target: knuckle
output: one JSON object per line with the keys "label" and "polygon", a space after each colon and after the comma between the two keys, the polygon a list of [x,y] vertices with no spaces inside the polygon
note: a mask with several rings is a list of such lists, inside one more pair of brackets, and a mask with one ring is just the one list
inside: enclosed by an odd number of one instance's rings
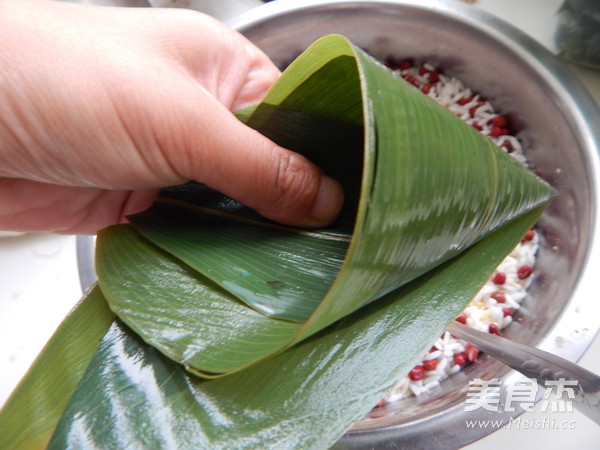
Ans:
{"label": "knuckle", "polygon": [[277,155],[278,160],[274,183],[275,187],[276,196],[273,202],[273,207],[275,210],[284,211],[289,214],[295,212],[300,215],[308,212],[317,194],[319,185],[318,180],[320,178],[318,169],[311,164],[302,156],[298,154],[287,151]]}

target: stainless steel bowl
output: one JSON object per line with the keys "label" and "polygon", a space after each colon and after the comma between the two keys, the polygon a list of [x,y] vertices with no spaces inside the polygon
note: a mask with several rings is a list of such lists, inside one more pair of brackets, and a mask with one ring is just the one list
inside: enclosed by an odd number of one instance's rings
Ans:
{"label": "stainless steel bowl", "polygon": [[[319,37],[332,33],[341,33],[377,57],[412,57],[430,62],[457,77],[492,101],[499,111],[509,116],[525,146],[531,168],[559,191],[559,196],[538,224],[545,241],[539,253],[534,283],[514,323],[507,330],[505,335],[517,341],[537,346],[574,361],[581,356],[600,327],[600,310],[592,283],[600,268],[597,219],[599,174],[598,153],[600,146],[600,114],[595,104],[563,63],[515,28],[473,7],[453,1],[375,1],[278,1],[252,10],[230,23],[267,53],[278,65],[283,66]],[[491,429],[465,429],[465,419],[508,419],[513,413],[488,412],[484,408],[471,413],[464,410],[468,379],[502,377],[505,391],[518,375],[490,358],[483,358],[446,382],[428,396],[402,400],[358,422],[339,443],[351,448],[378,447],[454,448],[468,444],[490,433]]]}
{"label": "stainless steel bowl", "polygon": [[[475,8],[452,1],[406,1],[280,0],[251,10],[230,23],[261,48],[280,66],[284,66],[316,39],[330,33],[341,33],[377,57],[413,57],[430,62],[457,77],[492,101],[500,112],[509,116],[524,144],[531,168],[559,191],[559,195],[539,223],[543,244],[538,257],[535,280],[514,322],[504,334],[516,341],[536,346],[574,361],[578,360],[600,328],[600,312],[594,280],[600,269],[599,225],[597,219],[599,178],[600,114],[596,105],[566,66],[538,44],[513,27]],[[338,443],[348,448],[412,447],[421,448],[456,448],[472,442],[491,432],[491,428],[465,428],[465,420],[482,419],[507,420],[520,412],[464,411],[468,381],[475,378],[502,377],[504,391],[517,380],[517,374],[490,358],[485,357],[451,377],[429,395],[399,401],[358,422]],[[89,241],[81,241],[83,277],[89,277]]]}

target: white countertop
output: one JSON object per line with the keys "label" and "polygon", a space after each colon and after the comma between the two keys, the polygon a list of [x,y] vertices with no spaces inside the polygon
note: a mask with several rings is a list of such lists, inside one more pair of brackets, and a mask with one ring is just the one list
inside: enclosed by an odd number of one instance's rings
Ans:
{"label": "white countertop", "polygon": [[[77,269],[75,237],[46,234],[27,234],[16,236],[0,237],[0,344],[0,405],[4,403],[9,394],[62,319],[81,296]],[[537,448],[552,449],[576,448],[584,450],[600,447],[600,427],[578,412],[557,414],[541,412],[539,404],[535,411],[521,416],[528,421],[542,423],[544,418],[564,419],[575,425],[573,429],[506,429],[498,431],[468,447],[472,450],[481,449],[506,449],[509,445],[512,450]],[[562,0],[478,0],[477,6],[506,20],[524,31],[554,51],[552,35],[556,21],[555,13]],[[596,100],[600,105],[600,72],[577,68],[573,68]],[[600,374],[600,337],[597,337],[580,362],[581,366]]]}

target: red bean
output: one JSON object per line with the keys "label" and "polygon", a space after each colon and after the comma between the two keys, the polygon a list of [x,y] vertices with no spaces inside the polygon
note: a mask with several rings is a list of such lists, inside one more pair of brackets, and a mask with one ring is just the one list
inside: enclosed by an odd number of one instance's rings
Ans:
{"label": "red bean", "polygon": [[469,109],[469,114],[473,117],[475,116],[476,112],[477,109],[485,104],[483,101],[478,101],[477,104]]}
{"label": "red bean", "polygon": [[454,355],[453,359],[454,359],[455,364],[462,366],[466,365],[468,359],[466,354],[461,352]]}
{"label": "red bean", "polygon": [[500,285],[504,284],[506,281],[506,274],[502,272],[497,272],[492,280],[494,284]]}
{"label": "red bean", "polygon": [[472,127],[479,131],[482,131],[483,127],[477,121],[473,121],[471,124]]}
{"label": "red bean", "polygon": [[504,134],[501,128],[494,126],[490,131],[489,135],[492,137],[498,137]]}
{"label": "red bean", "polygon": [[432,360],[427,360],[422,363],[424,369],[427,371],[435,370],[437,367],[438,362],[437,359],[430,359]]}
{"label": "red bean", "polygon": [[467,357],[468,361],[473,362],[478,358],[480,351],[478,348],[468,343],[465,347],[465,353]]}
{"label": "red bean", "polygon": [[506,128],[507,123],[507,119],[503,116],[494,116],[490,121],[490,123],[494,126],[500,128]]}
{"label": "red bean", "polygon": [[467,320],[467,317],[465,313],[461,313],[455,320],[460,323],[465,324],[466,324]]}
{"label": "red bean", "polygon": [[506,297],[504,292],[500,291],[495,291],[491,296],[491,298],[495,300],[499,303],[505,303],[506,301]]}
{"label": "red bean", "polygon": [[419,87],[420,84],[419,83],[417,79],[410,75],[403,78],[406,80],[406,81],[414,86]]}
{"label": "red bean", "polygon": [[517,272],[517,277],[522,280],[526,279],[533,273],[533,269],[530,266],[524,265],[520,267],[519,268]]}
{"label": "red bean", "polygon": [[425,375],[425,370],[423,366],[418,365],[413,368],[409,373],[409,378],[413,381],[417,381],[423,379]]}
{"label": "red bean", "polygon": [[506,149],[507,152],[510,153],[514,150],[514,148],[511,142],[507,140],[503,142],[501,146]]}
{"label": "red bean", "polygon": [[533,229],[529,229],[525,234],[522,239],[522,242],[532,241],[535,235],[535,231]]}
{"label": "red bean", "polygon": [[405,70],[410,68],[413,67],[413,61],[409,59],[405,59],[400,62],[398,66],[401,70]]}

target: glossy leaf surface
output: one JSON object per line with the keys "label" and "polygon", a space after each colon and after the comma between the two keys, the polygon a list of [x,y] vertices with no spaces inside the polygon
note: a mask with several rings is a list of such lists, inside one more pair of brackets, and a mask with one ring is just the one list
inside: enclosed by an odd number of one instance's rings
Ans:
{"label": "glossy leaf surface", "polygon": [[[116,448],[154,447],[209,448],[324,448],[332,444],[378,401],[384,391],[411,368],[537,219],[554,193],[550,187],[493,146],[488,140],[399,79],[339,35],[320,40],[291,65],[260,104],[238,115],[248,124],[280,144],[304,154],[342,182],[347,198],[340,220],[328,229],[309,232],[273,225],[225,197],[190,187],[170,190],[151,210],[131,218],[133,224],[112,227],[99,234],[96,262],[102,293],[119,318],[105,335],[82,379],[82,364],[66,365],[71,380],[81,379],[52,440],[51,448],[77,447]],[[56,399],[39,409],[46,434],[65,405]],[[51,344],[31,370],[37,377],[57,351]],[[88,361],[96,346],[85,345],[79,361]],[[100,320],[91,333],[106,330],[106,321]],[[15,430],[28,426],[25,420],[14,420]],[[52,389],[58,377],[40,390],[36,395]],[[14,402],[0,419],[19,408]],[[30,412],[36,399],[26,397]]]}
{"label": "glossy leaf surface", "polygon": [[531,227],[541,212],[541,208],[516,220],[463,253],[408,285],[355,313],[285,352],[238,373],[212,380],[198,379],[157,352],[128,330],[116,324],[108,332],[64,415],[50,448],[200,448],[205,449],[254,448],[328,448],[357,420],[369,411],[391,385],[413,365],[477,291],[526,230]]}
{"label": "glossy leaf surface", "polygon": [[191,207],[185,204],[160,200],[148,212],[131,218],[132,223],[146,237],[219,285],[266,316],[279,316],[301,323],[310,317],[333,282],[343,262],[351,236],[333,236],[322,233],[296,230],[249,221],[236,220],[230,216],[217,214],[213,211]]}
{"label": "glossy leaf surface", "polygon": [[[183,264],[142,237],[129,224],[105,229],[99,234],[97,252],[98,258],[107,262],[98,266],[100,284],[118,317],[126,314],[134,331],[143,330],[148,343],[176,361],[193,370],[200,370],[209,374],[229,371],[273,352],[290,340],[300,327],[300,324],[270,318],[246,306],[234,297],[202,275]],[[118,277],[113,275],[118,271]]]}
{"label": "glossy leaf surface", "polygon": [[[474,130],[340,36],[330,36],[316,42],[290,66],[261,103],[242,115],[246,123],[280,144],[306,155],[328,173],[339,178],[348,196],[341,219],[329,229],[306,232],[240,216],[225,201],[213,202],[213,208],[191,204],[189,193],[160,201],[150,210],[130,218],[134,226],[150,242],[214,283],[203,292],[222,290],[247,307],[269,318],[260,322],[261,331],[254,327],[235,326],[238,344],[255,336],[245,352],[240,346],[224,347],[220,333],[206,333],[195,339],[162,337],[158,349],[195,373],[209,377],[233,372],[285,349],[382,296],[402,286],[457,255],[500,226],[544,203],[553,195],[552,189]],[[99,237],[100,247],[115,249],[98,253],[97,264],[104,293],[119,317],[152,345],[158,345],[156,323],[172,323],[198,337],[197,323],[214,324],[211,308],[198,307],[197,314],[189,314],[191,306],[179,310],[180,294],[174,285],[153,300],[148,291],[138,291],[134,286],[148,286],[148,273],[161,273],[145,265],[142,255],[129,263],[119,250],[128,246],[127,240],[106,233]],[[282,320],[300,324],[285,340],[270,339],[270,319],[279,328]],[[196,300],[186,295],[188,305],[205,302],[199,292]],[[127,297],[118,285],[129,288]]]}
{"label": "glossy leaf surface", "polygon": [[45,448],[69,400],[87,367],[99,343],[114,320],[114,315],[110,310],[99,289],[95,286],[64,320],[6,403],[0,411],[0,449],[18,449]]}

